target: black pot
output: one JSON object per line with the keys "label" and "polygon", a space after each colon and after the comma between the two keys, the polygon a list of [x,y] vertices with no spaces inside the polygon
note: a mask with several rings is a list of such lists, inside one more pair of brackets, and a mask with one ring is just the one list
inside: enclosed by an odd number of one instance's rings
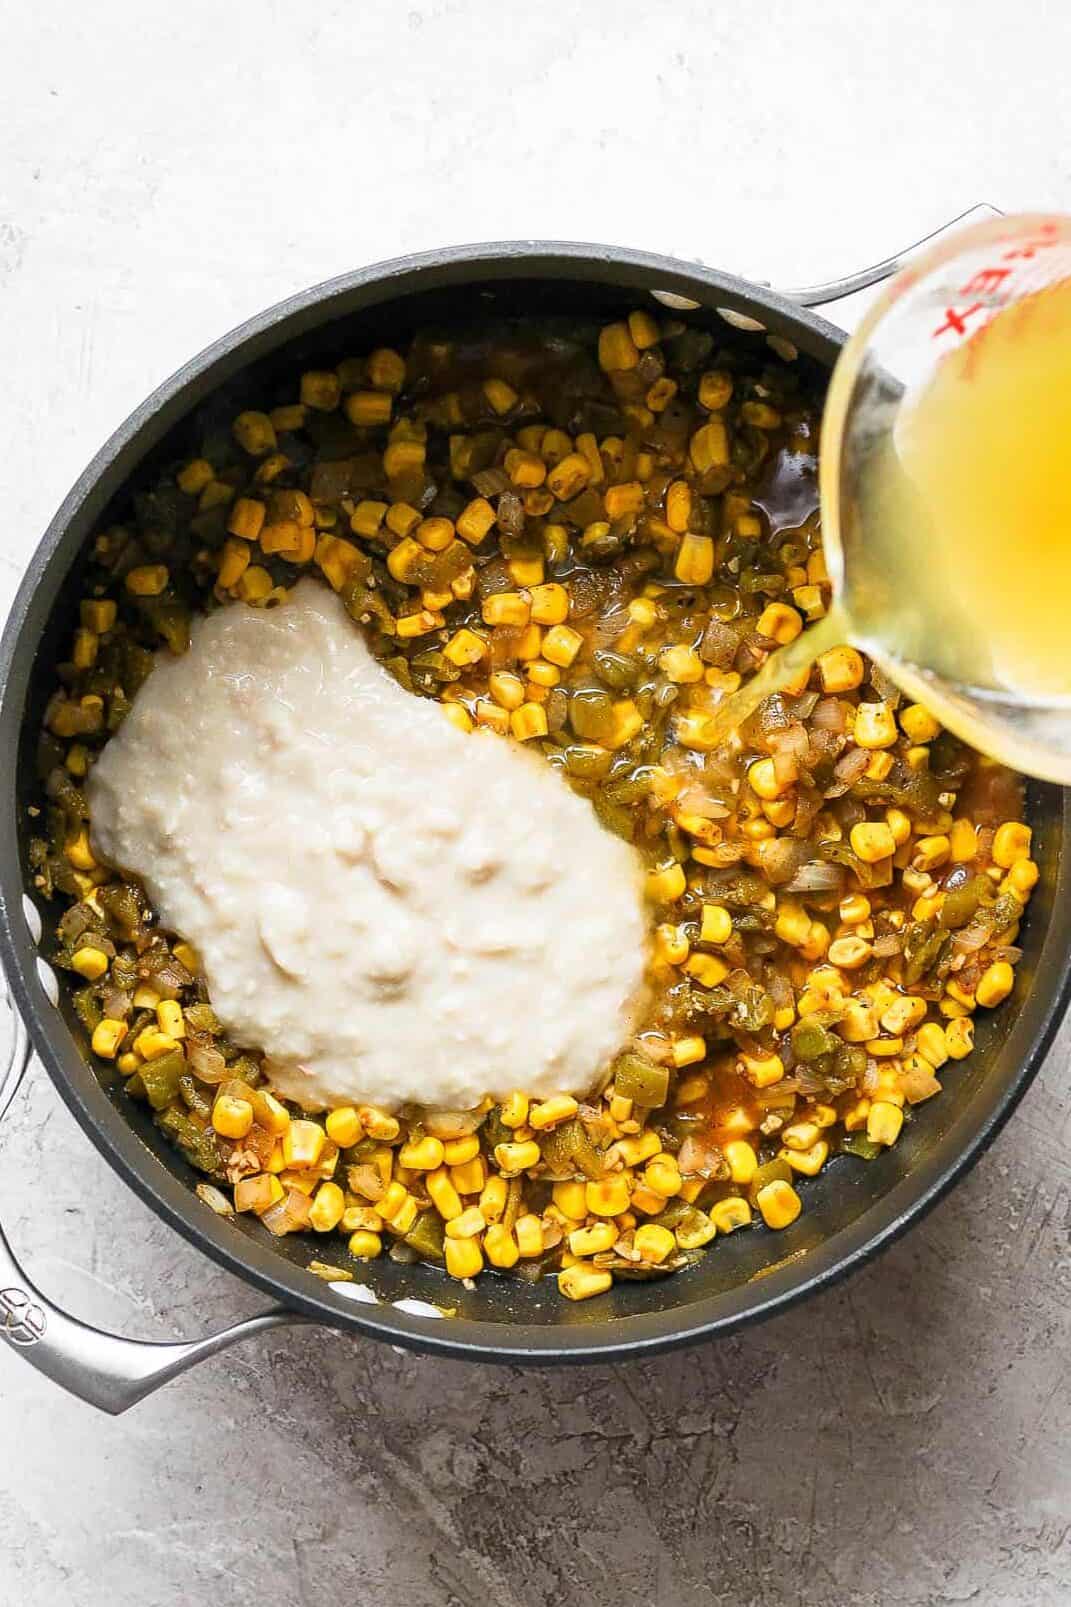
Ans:
{"label": "black pot", "polygon": [[[229,410],[281,371],[295,374],[324,355],[402,341],[414,328],[513,307],[529,313],[596,308],[608,318],[646,302],[652,294],[687,298],[686,319],[707,327],[757,320],[756,343],[768,333],[792,341],[802,360],[829,370],[845,338],[842,332],[790,299],[724,274],[629,250],[522,243],[439,251],[361,270],[291,298],[233,331],[188,364],[135,411],[80,477],[43,539],[18,594],[0,646],[0,740],[9,759],[0,794],[0,953],[17,1009],[54,1084],[94,1143],[145,1201],[194,1245],[280,1302],[271,1313],[196,1345],[143,1345],[99,1334],[76,1323],[31,1286],[0,1235],[0,1331],[42,1370],[107,1410],[121,1410],[193,1360],[273,1321],[313,1320],[421,1350],[474,1359],[548,1362],[624,1358],[716,1336],[787,1306],[861,1264],[927,1211],[989,1143],[1029,1084],[1052,1038],[1068,999],[1071,905],[1065,885],[1069,814],[1060,788],[1032,783],[1028,804],[1041,878],[1020,938],[1024,952],[1013,1001],[979,1025],[974,1055],[942,1073],[946,1088],[895,1146],[869,1165],[836,1160],[808,1185],[807,1210],[774,1244],[762,1228],[725,1239],[694,1268],[665,1280],[617,1285],[599,1301],[578,1305],[560,1299],[554,1287],[486,1275],[470,1290],[430,1268],[377,1261],[366,1274],[377,1303],[363,1303],[306,1272],[307,1243],[272,1239],[254,1219],[219,1219],[193,1195],[194,1175],[147,1118],[92,1061],[68,999],[53,1006],[39,975],[37,946],[24,908],[26,807],[36,792],[32,754],[56,659],[75,619],[85,541],[105,522],[110,503],[181,451],[193,413],[225,388]],[[456,1307],[449,1320],[393,1304],[402,1298]],[[22,1067],[19,1049],[0,1101],[3,1110]]]}

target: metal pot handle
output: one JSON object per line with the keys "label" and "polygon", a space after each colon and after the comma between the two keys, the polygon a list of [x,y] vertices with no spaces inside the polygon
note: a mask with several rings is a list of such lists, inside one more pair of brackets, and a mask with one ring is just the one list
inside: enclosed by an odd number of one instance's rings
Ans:
{"label": "metal pot handle", "polygon": [[[1001,210],[987,203],[976,203],[959,215],[893,256],[841,279],[810,287],[782,289],[780,293],[787,299],[805,307],[822,309],[856,295],[891,277],[914,256],[946,232],[1004,214]],[[849,316],[845,318],[840,307],[830,316],[844,327],[851,330],[864,309],[861,301],[848,310]]]}
{"label": "metal pot handle", "polygon": [[[132,1340],[83,1323],[54,1304],[26,1277],[0,1226],[0,1336],[38,1370],[83,1401],[116,1416],[192,1366],[243,1339],[284,1324],[309,1320],[279,1305],[199,1341],[179,1342]],[[0,991],[13,1019],[8,1057],[0,1072],[0,1121],[4,1115],[30,1062],[31,1047],[24,1024],[0,979]]]}

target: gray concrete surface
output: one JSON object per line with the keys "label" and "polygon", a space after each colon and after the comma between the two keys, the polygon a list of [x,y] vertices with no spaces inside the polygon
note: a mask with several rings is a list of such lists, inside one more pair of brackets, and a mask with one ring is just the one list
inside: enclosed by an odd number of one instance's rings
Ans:
{"label": "gray concrete surface", "polygon": [[[1065,70],[1071,38],[1066,7],[1037,0],[1015,13],[984,0],[862,8],[848,0],[757,8],[737,1],[508,8],[488,0],[187,4],[172,10],[111,0],[83,9],[43,0],[4,12],[0,138],[1,610],[51,511],[94,448],[136,401],[192,351],[262,303],[356,263],[439,242],[536,234],[657,246],[783,282],[813,282],[879,257],[976,200],[1071,207]],[[1059,1607],[1071,1600],[1071,1122],[1067,1033],[994,1151],[922,1227],[852,1282],[781,1319],[717,1345],[642,1364],[563,1373],[433,1363],[319,1330],[278,1332],[215,1361],[116,1422],[65,1398],[0,1349],[0,1602],[27,1607],[483,1607],[618,1606]],[[38,1072],[0,1133],[0,1214],[36,1278],[86,1316],[144,1336],[196,1335],[257,1302],[158,1223],[103,1165]]]}

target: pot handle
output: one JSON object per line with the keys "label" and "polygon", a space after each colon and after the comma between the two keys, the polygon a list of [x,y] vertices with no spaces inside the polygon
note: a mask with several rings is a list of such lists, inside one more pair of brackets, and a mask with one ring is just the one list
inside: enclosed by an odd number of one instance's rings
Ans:
{"label": "pot handle", "polygon": [[[823,309],[866,291],[894,275],[914,256],[948,231],[1003,215],[1002,210],[987,203],[976,203],[951,220],[893,256],[841,279],[809,287],[782,289],[780,293],[787,299],[807,308]],[[848,330],[852,330],[865,308],[861,300],[846,309],[839,308],[829,316]]]}
{"label": "pot handle", "polygon": [[[180,1342],[132,1340],[83,1323],[54,1304],[28,1279],[0,1226],[0,1336],[38,1370],[82,1400],[113,1416],[123,1412],[192,1366],[243,1339],[284,1324],[309,1320],[279,1305],[198,1341]],[[24,1023],[0,980],[0,990],[12,1018],[11,1044],[0,1072],[0,1121],[5,1113],[30,1062],[31,1047]]]}

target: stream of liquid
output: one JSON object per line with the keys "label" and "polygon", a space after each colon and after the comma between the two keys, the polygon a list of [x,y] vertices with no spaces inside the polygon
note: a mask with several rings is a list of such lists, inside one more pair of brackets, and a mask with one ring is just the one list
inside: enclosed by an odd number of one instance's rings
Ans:
{"label": "stream of liquid", "polygon": [[923,391],[890,411],[894,426],[861,455],[850,487],[822,485],[822,515],[836,597],[830,613],[768,659],[759,673],[718,708],[714,718],[727,733],[832,646],[849,641],[875,658],[900,685],[973,745],[1033,774],[1071,783],[1071,280],[1064,280],[1008,307],[942,360]]}

